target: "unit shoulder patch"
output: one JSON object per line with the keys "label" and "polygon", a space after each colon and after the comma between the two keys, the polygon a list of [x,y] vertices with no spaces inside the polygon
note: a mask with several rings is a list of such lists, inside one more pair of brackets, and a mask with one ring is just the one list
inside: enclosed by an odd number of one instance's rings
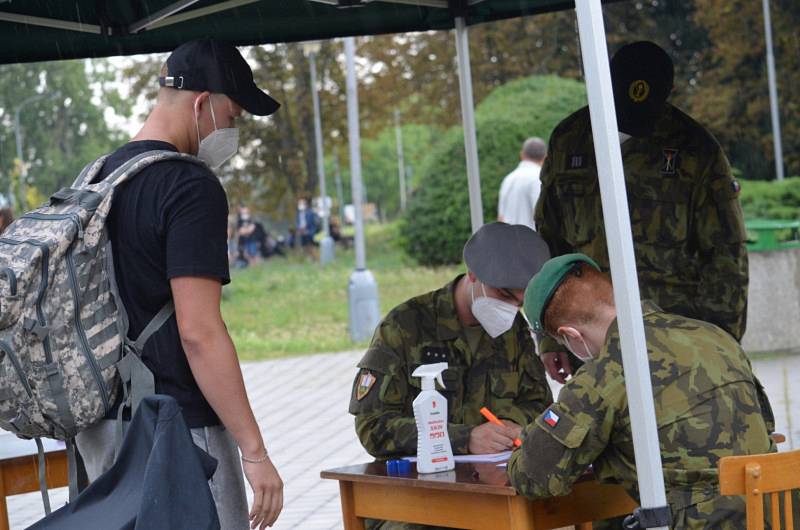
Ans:
{"label": "unit shoulder patch", "polygon": [[362,371],[359,378],[356,390],[356,399],[359,401],[363,399],[370,391],[374,385],[377,379],[373,374],[368,371]]}

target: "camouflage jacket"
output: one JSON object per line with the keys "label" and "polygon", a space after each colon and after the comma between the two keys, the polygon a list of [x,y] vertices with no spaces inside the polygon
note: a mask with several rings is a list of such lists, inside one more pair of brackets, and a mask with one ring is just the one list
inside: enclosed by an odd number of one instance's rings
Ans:
{"label": "camouflage jacket", "polygon": [[467,453],[470,431],[485,421],[479,411],[485,405],[500,418],[510,420],[523,426],[529,423],[552,402],[552,395],[546,379],[543,365],[535,353],[535,347],[523,317],[518,315],[511,330],[493,340],[483,331],[475,353],[471,350],[457,316],[452,294],[460,276],[442,288],[411,299],[392,310],[381,322],[366,353],[358,364],[360,369],[354,381],[349,410],[355,417],[356,432],[365,449],[374,456],[405,455],[416,453],[417,433],[411,404],[420,391],[420,380],[410,375],[421,363],[448,362],[449,368],[442,374],[446,389],[440,391],[448,400],[449,434],[454,453]]}
{"label": "camouflage jacket", "polygon": [[[713,323],[740,340],[745,330],[748,277],[748,267],[742,209],[738,198],[739,185],[732,177],[729,164],[719,144],[702,126],[672,105],[667,104],[653,134],[646,138],[630,138],[621,145],[641,298],[654,301],[666,311]],[[542,189],[535,213],[536,226],[554,256],[580,251],[592,257],[607,271],[609,262],[588,108],[584,108],[562,121],[552,133],[547,158],[541,172]],[[540,351],[562,351],[554,342],[544,341]]]}
{"label": "camouflage jacket", "polygon": [[[740,346],[732,337],[714,325],[663,312],[651,302],[643,302],[643,312],[667,499],[673,510],[673,529],[701,528],[744,529],[744,503],[741,497],[719,497],[717,463],[722,456],[774,452],[774,445],[768,436],[750,363]],[[508,470],[511,482],[526,497],[535,498],[567,494],[575,481],[590,463],[600,481],[621,483],[634,498],[638,498],[636,470],[617,325],[614,321],[598,359],[584,365],[562,389],[557,402],[526,428],[522,448],[511,457]]]}

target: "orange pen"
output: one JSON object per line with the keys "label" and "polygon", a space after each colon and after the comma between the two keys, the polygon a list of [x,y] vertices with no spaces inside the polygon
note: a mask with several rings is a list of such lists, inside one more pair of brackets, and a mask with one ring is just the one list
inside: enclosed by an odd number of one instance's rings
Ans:
{"label": "orange pen", "polygon": [[[504,424],[486,407],[481,407],[480,412],[488,421],[497,425],[503,426]],[[522,442],[519,438],[514,438],[514,447],[520,447]]]}

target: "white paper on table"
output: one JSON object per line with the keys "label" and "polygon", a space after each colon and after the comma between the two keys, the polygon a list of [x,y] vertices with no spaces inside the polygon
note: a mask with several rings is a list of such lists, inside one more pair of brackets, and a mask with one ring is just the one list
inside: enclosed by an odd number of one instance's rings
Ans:
{"label": "white paper on table", "polygon": [[[504,462],[510,459],[512,451],[505,451],[505,452],[489,454],[476,454],[454,455],[454,459],[456,463],[474,463],[497,462]],[[417,456],[410,456],[408,457],[404,457],[405,460],[412,462],[417,462]]]}

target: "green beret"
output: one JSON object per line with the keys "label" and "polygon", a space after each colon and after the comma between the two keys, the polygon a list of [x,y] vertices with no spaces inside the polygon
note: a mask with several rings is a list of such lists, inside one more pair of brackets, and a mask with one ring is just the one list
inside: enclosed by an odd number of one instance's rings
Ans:
{"label": "green beret", "polygon": [[542,319],[547,306],[558,288],[563,282],[567,273],[574,268],[576,263],[587,263],[599,271],[600,267],[596,262],[586,255],[578,253],[572,253],[559,256],[548,260],[529,282],[524,295],[524,311],[535,333],[544,333]]}

